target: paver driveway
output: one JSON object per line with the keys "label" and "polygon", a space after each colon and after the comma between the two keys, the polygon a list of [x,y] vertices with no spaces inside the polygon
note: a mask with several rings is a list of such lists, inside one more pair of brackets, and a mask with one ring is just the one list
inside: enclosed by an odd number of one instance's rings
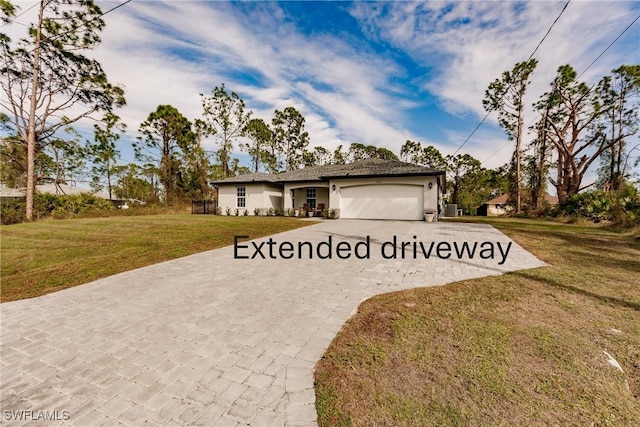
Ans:
{"label": "paver driveway", "polygon": [[[370,235],[370,259],[329,259],[234,259],[233,247],[219,249],[127,272],[46,296],[1,304],[1,391],[2,423],[14,425],[26,424],[14,418],[55,417],[60,423],[79,425],[247,425],[316,425],[312,369],[340,328],[363,299],[384,292],[438,284],[544,265],[514,243],[503,265],[498,252],[495,259],[423,259],[384,259],[381,254],[381,245],[397,235],[398,241],[427,242],[511,242],[507,237],[490,226],[453,223],[336,220],[274,235],[277,242],[320,242],[328,239],[355,244]],[[252,245],[238,253],[253,255]],[[393,248],[387,244],[387,257]]]}

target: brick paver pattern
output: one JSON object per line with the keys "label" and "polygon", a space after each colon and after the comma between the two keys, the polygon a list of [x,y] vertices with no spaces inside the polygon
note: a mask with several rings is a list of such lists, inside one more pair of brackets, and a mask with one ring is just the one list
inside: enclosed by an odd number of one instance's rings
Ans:
{"label": "brick paver pattern", "polygon": [[275,235],[274,241],[309,242],[326,241],[328,236],[354,244],[371,235],[371,259],[294,259],[234,259],[232,247],[218,249],[127,272],[45,296],[0,305],[1,323],[1,404],[3,425],[25,425],[6,411],[32,411],[31,418],[39,414],[67,418],[56,422],[36,422],[29,425],[113,425],[316,426],[313,368],[339,330],[364,299],[385,292],[434,285],[545,265],[514,243],[504,265],[498,259],[408,259],[384,260],[380,255],[380,244],[396,235],[399,241],[453,242],[512,241],[492,227],[478,224],[335,220]]}

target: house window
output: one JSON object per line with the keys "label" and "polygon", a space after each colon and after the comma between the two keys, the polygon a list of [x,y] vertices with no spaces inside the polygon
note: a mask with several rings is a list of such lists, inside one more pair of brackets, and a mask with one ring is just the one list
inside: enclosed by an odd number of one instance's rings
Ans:
{"label": "house window", "polygon": [[316,189],[314,188],[308,188],[306,191],[306,201],[308,208],[313,209],[317,208],[316,207]]}
{"label": "house window", "polygon": [[237,207],[240,208],[244,208],[246,205],[246,187],[242,186],[238,186],[237,189]]}

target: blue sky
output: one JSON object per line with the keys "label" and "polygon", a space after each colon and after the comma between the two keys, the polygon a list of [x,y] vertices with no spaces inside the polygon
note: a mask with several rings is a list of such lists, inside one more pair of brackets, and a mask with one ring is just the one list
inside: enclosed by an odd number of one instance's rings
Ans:
{"label": "blue sky", "polygon": [[[157,1],[136,0],[107,15],[102,44],[95,53],[113,82],[125,85],[128,105],[119,112],[129,127],[121,146],[124,162],[134,160],[129,142],[136,137],[139,124],[160,104],[172,104],[192,121],[201,115],[200,95],[223,83],[241,96],[255,115],[270,123],[274,110],[293,106],[304,114],[312,145],[321,145],[330,149],[356,142],[388,148],[397,153],[407,138],[434,145],[445,154],[453,154],[485,114],[481,103],[486,86],[503,72],[528,57],[563,7],[564,1],[387,2],[289,1],[285,2]],[[548,87],[558,66],[569,62],[581,73],[640,12],[640,3],[631,1],[573,1],[536,54],[539,64],[530,87],[527,104],[533,103]],[[507,141],[493,114],[463,149],[492,168],[507,162],[512,152],[510,144],[495,154]],[[581,78],[591,84],[618,65],[640,62],[640,20]],[[104,11],[116,5],[117,1],[99,1]],[[525,122],[533,122],[537,116],[529,110]],[[34,0],[17,2],[24,8],[33,5]],[[212,141],[203,142],[208,151],[216,148]],[[248,157],[237,151],[244,164]],[[12,31],[24,29],[14,24]],[[30,21],[27,14],[21,20]]]}

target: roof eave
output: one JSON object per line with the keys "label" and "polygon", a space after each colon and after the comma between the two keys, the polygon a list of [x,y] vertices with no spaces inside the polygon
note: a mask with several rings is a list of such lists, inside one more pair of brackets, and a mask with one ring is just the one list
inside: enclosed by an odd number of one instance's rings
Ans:
{"label": "roof eave", "polygon": [[324,179],[354,178],[384,177],[404,177],[427,176],[436,176],[443,175],[446,173],[443,171],[431,171],[427,172],[415,172],[393,173],[385,173],[363,174],[352,174],[330,175],[325,175],[320,178]]}

